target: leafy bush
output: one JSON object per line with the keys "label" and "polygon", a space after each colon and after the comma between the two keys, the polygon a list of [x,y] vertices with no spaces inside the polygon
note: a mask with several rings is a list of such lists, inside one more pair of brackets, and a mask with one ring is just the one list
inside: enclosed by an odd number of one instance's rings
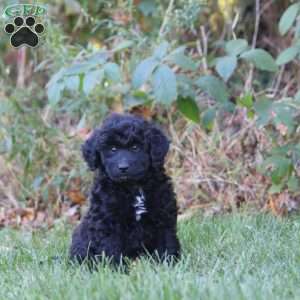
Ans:
{"label": "leafy bush", "polygon": [[[79,175],[81,166],[72,150],[73,141],[70,137],[78,136],[81,130],[86,131],[97,124],[109,110],[131,110],[139,107],[156,108],[173,114],[176,121],[182,114],[187,120],[187,124],[201,125],[208,133],[220,126],[228,114],[234,115],[242,111],[245,125],[254,121],[258,130],[264,130],[272,147],[264,149],[265,161],[257,168],[273,181],[269,192],[278,193],[287,187],[291,191],[298,191],[298,175],[297,171],[299,146],[297,142],[300,94],[288,92],[280,88],[286,83],[283,79],[288,69],[284,69],[286,64],[297,59],[300,53],[299,30],[296,20],[300,12],[300,3],[290,5],[282,16],[279,25],[280,34],[293,34],[293,44],[283,51],[274,59],[274,52],[260,45],[260,41],[254,38],[251,44],[244,38],[235,36],[235,26],[227,27],[229,13],[218,11],[219,16],[223,14],[224,34],[217,38],[215,28],[217,2],[205,5],[198,1],[166,1],[154,2],[146,0],[126,1],[97,1],[60,1],[56,6],[50,4],[61,24],[62,29],[49,19],[46,43],[37,52],[31,51],[29,55],[40,63],[32,77],[41,81],[25,96],[17,90],[7,88],[5,95],[6,101],[2,108],[1,131],[3,149],[9,160],[17,159],[18,165],[22,170],[22,184],[29,195],[32,189],[47,189],[50,182],[58,183],[58,195],[62,188],[61,183]],[[12,85],[9,75],[2,79],[4,86]],[[64,152],[64,163],[56,161],[57,157],[61,157]],[[46,84],[46,93],[37,90]],[[67,151],[59,149],[60,144],[66,145]],[[57,174],[59,178],[63,168],[64,177],[55,180]],[[35,99],[30,98],[33,92],[37,94]]]}

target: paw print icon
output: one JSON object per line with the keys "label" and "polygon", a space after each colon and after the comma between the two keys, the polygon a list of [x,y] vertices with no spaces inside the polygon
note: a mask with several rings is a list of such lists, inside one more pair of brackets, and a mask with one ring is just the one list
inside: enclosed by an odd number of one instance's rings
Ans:
{"label": "paw print icon", "polygon": [[17,48],[23,45],[26,45],[30,47],[34,47],[38,46],[39,42],[39,36],[44,33],[45,29],[44,25],[40,23],[36,23],[36,19],[32,16],[28,16],[25,20],[22,16],[17,16],[12,23],[7,23],[4,29],[7,34],[11,35],[10,40],[12,46]]}

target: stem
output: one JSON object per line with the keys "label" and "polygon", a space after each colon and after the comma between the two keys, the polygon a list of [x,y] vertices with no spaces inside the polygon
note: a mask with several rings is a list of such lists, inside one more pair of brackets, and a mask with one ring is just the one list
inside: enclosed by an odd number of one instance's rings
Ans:
{"label": "stem", "polygon": [[[252,49],[255,49],[257,41],[259,29],[260,21],[260,15],[261,17],[260,8],[260,0],[256,0],[256,9],[255,28],[252,41]],[[248,77],[246,81],[245,87],[245,91],[248,92],[250,91],[252,85],[254,70],[254,66],[252,63]]]}
{"label": "stem", "polygon": [[174,4],[174,1],[176,0],[170,0],[168,7],[166,11],[165,16],[163,22],[159,31],[159,36],[160,38],[164,36],[165,32],[165,28],[167,25],[169,21],[170,17]]}

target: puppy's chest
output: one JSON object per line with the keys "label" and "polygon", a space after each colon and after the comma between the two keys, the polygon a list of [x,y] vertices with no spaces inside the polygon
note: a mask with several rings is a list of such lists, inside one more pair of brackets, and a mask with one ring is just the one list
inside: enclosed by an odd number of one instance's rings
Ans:
{"label": "puppy's chest", "polygon": [[135,194],[132,203],[128,209],[128,213],[122,220],[122,238],[123,244],[125,251],[128,256],[133,256],[137,253],[153,239],[153,234],[156,230],[155,217],[153,209],[150,205],[149,196],[147,197],[143,191],[139,191],[139,192]]}
{"label": "puppy's chest", "polygon": [[126,204],[126,208],[124,208],[124,212],[120,214],[120,220],[123,221],[124,225],[133,225],[137,226],[141,225],[145,223],[145,221],[150,219],[152,215],[152,210],[150,204],[149,194],[147,197],[145,193],[140,187],[136,192],[131,194]]}
{"label": "puppy's chest", "polygon": [[147,208],[146,197],[144,192],[140,187],[137,192],[133,195],[133,203],[132,205],[134,218],[136,222],[140,222],[143,217],[144,216],[149,213]]}

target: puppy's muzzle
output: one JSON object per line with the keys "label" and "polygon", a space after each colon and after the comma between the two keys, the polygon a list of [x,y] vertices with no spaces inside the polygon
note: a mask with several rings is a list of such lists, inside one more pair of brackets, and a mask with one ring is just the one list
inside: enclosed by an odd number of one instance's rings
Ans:
{"label": "puppy's muzzle", "polygon": [[121,161],[118,165],[118,167],[122,174],[126,174],[128,170],[129,166],[129,163],[126,161]]}

